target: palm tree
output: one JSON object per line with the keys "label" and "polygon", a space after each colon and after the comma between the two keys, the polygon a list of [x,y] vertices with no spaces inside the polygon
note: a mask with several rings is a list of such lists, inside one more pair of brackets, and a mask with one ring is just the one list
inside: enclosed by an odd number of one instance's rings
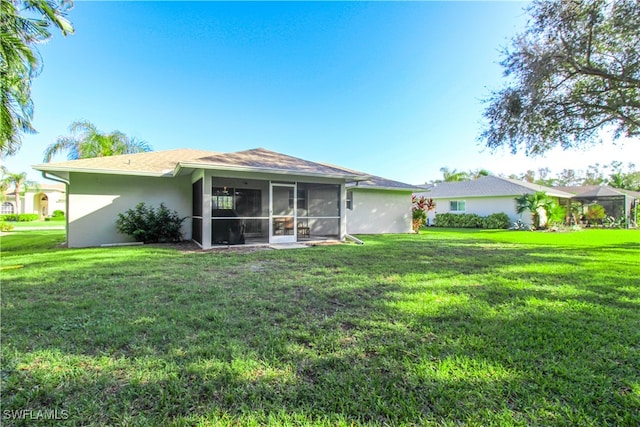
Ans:
{"label": "palm tree", "polygon": [[516,211],[519,215],[525,212],[531,212],[533,227],[536,229],[540,228],[540,211],[541,209],[549,213],[553,207],[554,203],[553,199],[548,196],[545,192],[536,192],[532,194],[524,194],[516,198],[515,197],[516,207]]}
{"label": "palm tree", "polygon": [[488,176],[491,174],[488,170],[484,169],[477,169],[475,170],[470,170],[468,173],[468,177],[473,180],[478,179],[482,177]]}
{"label": "palm tree", "polygon": [[447,167],[443,167],[439,169],[443,173],[444,182],[452,182],[465,181],[469,179],[468,173],[463,171],[459,171],[456,169],[451,170]]}
{"label": "palm tree", "polygon": [[104,133],[98,130],[95,125],[87,121],[77,121],[72,123],[69,129],[73,135],[59,138],[44,151],[44,162],[50,162],[55,155],[66,151],[68,160],[73,160],[94,157],[103,157],[121,154],[130,154],[151,151],[151,148],[147,142],[134,138],[130,138],[120,131],[114,131],[110,133]]}
{"label": "palm tree", "polygon": [[4,189],[8,189],[11,185],[13,188],[12,192],[14,195],[16,203],[16,214],[20,214],[20,196],[26,192],[29,188],[39,186],[34,182],[27,179],[27,175],[25,172],[17,173],[13,173],[8,172],[4,176],[2,180]]}
{"label": "palm tree", "polygon": [[[73,5],[71,0],[60,0],[56,2],[49,0],[2,0],[2,9],[0,15],[0,153],[7,155],[14,154],[21,146],[21,132],[31,133],[35,132],[31,122],[33,115],[33,104],[31,98],[31,80],[41,72],[41,61],[34,44],[44,42],[52,37],[48,27],[53,24],[65,35],[72,33],[74,28],[64,17],[67,11]],[[24,12],[31,17],[21,16]],[[40,20],[32,16],[40,15]]]}

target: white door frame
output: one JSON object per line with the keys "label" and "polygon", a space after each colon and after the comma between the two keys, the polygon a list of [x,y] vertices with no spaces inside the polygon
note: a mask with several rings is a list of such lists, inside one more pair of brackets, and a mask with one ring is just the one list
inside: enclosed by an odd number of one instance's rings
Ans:
{"label": "white door frame", "polygon": [[[295,243],[297,240],[297,183],[278,183],[270,182],[269,191],[269,243]],[[286,187],[293,191],[293,204],[292,215],[274,215],[274,187]],[[279,220],[285,221],[290,220],[292,223],[292,234],[279,234],[275,233],[280,231],[280,229],[276,229],[274,225]]]}

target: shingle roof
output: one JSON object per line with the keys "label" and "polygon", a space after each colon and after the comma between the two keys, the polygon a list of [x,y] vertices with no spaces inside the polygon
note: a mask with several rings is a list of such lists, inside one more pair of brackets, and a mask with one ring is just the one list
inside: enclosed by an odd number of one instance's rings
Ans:
{"label": "shingle roof", "polygon": [[170,150],[100,157],[82,159],[34,165],[33,169],[44,171],[61,171],[103,173],[115,173],[137,175],[171,175],[179,162],[196,159],[203,156],[217,154],[209,151],[189,149],[175,149]]}
{"label": "shingle roof", "polygon": [[370,178],[364,181],[357,182],[346,184],[350,188],[363,188],[397,190],[403,190],[415,192],[423,190],[421,188],[413,185],[397,181],[392,180],[377,176],[370,176]]}
{"label": "shingle roof", "polygon": [[449,182],[438,183],[423,191],[431,198],[472,197],[482,197],[515,196],[532,193],[539,191],[544,192],[551,196],[563,198],[572,198],[572,194],[549,187],[517,180],[492,176],[485,176],[472,181]]}
{"label": "shingle roof", "polygon": [[358,177],[362,179],[369,176],[365,173],[328,164],[313,162],[275,152],[262,148],[230,153],[213,153],[190,161],[180,162],[182,167],[193,167],[214,168],[226,170],[244,170],[261,171],[319,176]]}
{"label": "shingle roof", "polygon": [[261,148],[237,152],[226,153],[189,149],[179,149],[73,160],[60,162],[39,164],[32,167],[37,170],[52,172],[76,172],[139,175],[166,176],[172,176],[182,169],[195,168],[267,172],[285,174],[295,174],[315,176],[328,176],[356,180],[367,179],[369,175],[361,172],[329,164],[313,162],[275,152]]}
{"label": "shingle roof", "polygon": [[578,197],[591,197],[598,198],[596,197],[619,196],[628,195],[637,198],[640,196],[640,192],[622,189],[619,189],[607,186],[593,185],[586,186],[574,186],[556,187],[557,189],[571,193]]}

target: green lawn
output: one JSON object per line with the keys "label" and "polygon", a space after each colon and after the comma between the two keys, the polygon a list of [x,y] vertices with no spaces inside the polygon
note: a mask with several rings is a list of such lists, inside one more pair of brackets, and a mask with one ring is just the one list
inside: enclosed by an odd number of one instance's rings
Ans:
{"label": "green lawn", "polygon": [[30,424],[37,411],[57,411],[60,425],[315,425],[570,426],[640,426],[640,231],[593,230],[570,233],[429,230],[418,235],[360,236],[366,245],[346,244],[295,250],[232,251],[183,253],[161,245],[73,250],[60,248],[64,231],[22,232],[2,237],[2,425]]}
{"label": "green lawn", "polygon": [[25,221],[21,222],[13,221],[5,222],[13,227],[17,232],[20,228],[41,227],[51,228],[52,227],[65,227],[66,223],[65,220],[43,221],[38,220],[36,221]]}

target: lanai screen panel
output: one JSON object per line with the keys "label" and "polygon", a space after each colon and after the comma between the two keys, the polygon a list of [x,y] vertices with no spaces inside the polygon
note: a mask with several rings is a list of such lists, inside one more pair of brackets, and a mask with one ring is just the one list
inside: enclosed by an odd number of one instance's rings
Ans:
{"label": "lanai screen panel", "polygon": [[335,238],[339,237],[340,231],[340,185],[332,184],[298,183],[297,188],[298,192],[296,200],[297,205],[298,235],[299,239],[318,237],[328,237]]}

